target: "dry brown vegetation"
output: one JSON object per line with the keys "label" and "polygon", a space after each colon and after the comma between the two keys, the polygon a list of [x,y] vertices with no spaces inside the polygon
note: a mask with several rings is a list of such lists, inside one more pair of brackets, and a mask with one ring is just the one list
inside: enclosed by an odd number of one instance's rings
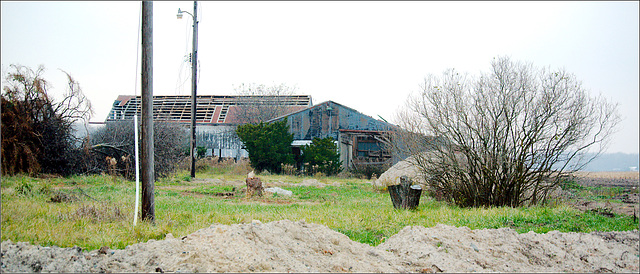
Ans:
{"label": "dry brown vegetation", "polygon": [[635,180],[639,180],[639,172],[635,171],[617,171],[595,172],[581,171],[575,173],[575,176],[579,178],[603,179],[616,179]]}

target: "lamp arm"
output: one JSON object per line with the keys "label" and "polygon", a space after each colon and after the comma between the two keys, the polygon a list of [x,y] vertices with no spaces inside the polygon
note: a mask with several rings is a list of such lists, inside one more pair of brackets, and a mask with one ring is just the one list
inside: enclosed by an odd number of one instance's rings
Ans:
{"label": "lamp arm", "polygon": [[194,17],[193,14],[189,13],[191,12],[185,11],[181,11],[184,13],[186,13],[190,15],[191,17],[192,15],[192,19]]}

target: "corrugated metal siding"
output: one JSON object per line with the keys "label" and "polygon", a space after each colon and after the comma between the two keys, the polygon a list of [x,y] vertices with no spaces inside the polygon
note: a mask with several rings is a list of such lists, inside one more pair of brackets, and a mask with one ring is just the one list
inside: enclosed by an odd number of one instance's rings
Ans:
{"label": "corrugated metal siding", "polygon": [[268,122],[279,121],[286,118],[290,127],[290,131],[294,136],[294,140],[311,140],[315,137],[321,138],[332,137],[336,140],[339,140],[338,147],[343,164],[343,168],[348,169],[354,168],[354,165],[381,165],[386,163],[392,157],[382,151],[383,145],[373,136],[378,136],[384,132],[392,131],[394,126],[385,122],[377,120],[350,108],[331,101],[327,101],[318,105],[311,107],[280,117],[271,120]]}
{"label": "corrugated metal siding", "polygon": [[230,157],[239,159],[241,157],[248,157],[248,152],[242,148],[242,143],[237,135],[235,131],[235,126],[212,126],[202,125],[197,127],[196,134],[196,142],[197,146],[206,148],[211,151],[212,156]]}
{"label": "corrugated metal siding", "polygon": [[[343,129],[350,130],[379,131],[387,131],[392,130],[392,125],[365,115],[357,111],[333,102],[329,101],[273,120],[274,121],[281,120],[287,117],[291,132],[294,134],[294,140],[311,140],[315,137],[324,138],[330,136],[337,140],[339,130]],[[331,110],[326,110],[329,105]]]}

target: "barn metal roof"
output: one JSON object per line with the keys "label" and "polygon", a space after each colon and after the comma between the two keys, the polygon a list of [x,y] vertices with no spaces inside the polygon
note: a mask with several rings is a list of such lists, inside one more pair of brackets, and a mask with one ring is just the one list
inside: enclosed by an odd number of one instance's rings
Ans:
{"label": "barn metal roof", "polygon": [[365,133],[370,134],[377,134],[394,130],[395,126],[387,122],[375,119],[356,110],[334,102],[335,101],[326,101],[319,104],[296,111],[287,114],[267,121],[267,123],[279,121],[286,119],[289,126],[290,133],[294,134],[294,140],[311,140],[316,137],[320,138],[333,137],[335,141],[339,138],[340,132],[361,134]]}
{"label": "barn metal roof", "polygon": [[[313,106],[309,105],[309,106],[289,113],[266,121],[268,123],[280,120],[286,117],[288,117],[296,114],[301,112],[317,108],[327,105],[332,104],[348,109],[352,111],[366,116],[367,115],[363,114],[358,111],[354,109],[335,102],[333,101],[325,101],[323,102]],[[367,117],[371,118],[372,117],[368,116]]]}
{"label": "barn metal roof", "polygon": [[[311,95],[291,95],[271,96],[251,95],[247,96],[237,95],[198,95],[197,99],[196,122],[202,124],[232,124],[236,123],[233,116],[233,110],[258,101],[262,104],[283,104],[289,107],[291,111],[295,111],[306,108],[312,105]],[[153,96],[153,115],[155,120],[183,122],[188,123],[191,118],[191,96],[185,95],[161,95],[159,96]],[[106,119],[106,122],[127,119],[133,119],[134,114],[139,114],[141,110],[141,96],[125,95],[119,95],[115,101]]]}

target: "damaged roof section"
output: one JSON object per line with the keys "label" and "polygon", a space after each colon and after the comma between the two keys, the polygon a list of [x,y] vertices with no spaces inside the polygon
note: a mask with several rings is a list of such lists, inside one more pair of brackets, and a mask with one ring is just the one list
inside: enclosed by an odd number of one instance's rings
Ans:
{"label": "damaged roof section", "polygon": [[[312,105],[311,96],[307,95],[251,96],[227,95],[198,95],[197,100],[196,123],[203,124],[239,124],[241,123],[234,113],[241,113],[240,109],[252,106],[257,103],[264,105],[283,105],[287,107],[289,112],[294,112],[308,107]],[[169,95],[165,96],[153,96],[153,112],[154,120],[183,122],[188,124],[191,120],[191,96],[181,95]],[[141,96],[120,95],[114,102],[110,111],[105,122],[133,119],[134,114],[140,114],[141,108]]]}

